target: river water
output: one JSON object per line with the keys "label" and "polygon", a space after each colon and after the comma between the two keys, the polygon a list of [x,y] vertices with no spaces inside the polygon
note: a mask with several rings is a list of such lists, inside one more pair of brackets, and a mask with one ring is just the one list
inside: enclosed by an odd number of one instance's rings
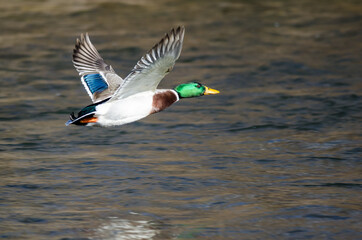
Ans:
{"label": "river water", "polygon": [[[356,0],[226,1],[149,1],[143,0],[105,1],[31,1],[1,1],[0,11],[0,239],[156,239],[357,239],[362,237],[361,177],[362,61],[362,3]],[[174,69],[161,84],[159,88],[170,88],[184,82],[197,81],[222,92],[218,95],[182,100],[165,111],[127,125],[109,128],[64,127],[70,113],[91,103],[71,62],[71,56],[76,38],[83,32],[88,32],[103,58],[124,78],[138,59],[170,29],[185,24],[186,30],[183,52]]]}

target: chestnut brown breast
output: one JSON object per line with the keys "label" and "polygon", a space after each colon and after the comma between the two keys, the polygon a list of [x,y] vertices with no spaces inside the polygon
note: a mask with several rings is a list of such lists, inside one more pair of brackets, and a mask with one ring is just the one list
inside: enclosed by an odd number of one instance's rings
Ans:
{"label": "chestnut brown breast", "polygon": [[153,97],[152,109],[151,114],[159,112],[163,110],[171,105],[175,102],[177,101],[177,97],[173,91],[169,90],[167,91],[163,91],[155,94]]}

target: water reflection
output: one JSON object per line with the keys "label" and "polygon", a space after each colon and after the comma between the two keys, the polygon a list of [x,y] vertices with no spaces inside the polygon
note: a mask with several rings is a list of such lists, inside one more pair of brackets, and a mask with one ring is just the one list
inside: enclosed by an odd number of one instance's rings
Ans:
{"label": "water reflection", "polygon": [[137,240],[148,239],[152,240],[158,233],[159,235],[159,230],[157,230],[152,222],[143,220],[134,220],[120,219],[116,217],[109,217],[109,219],[103,224],[95,229],[94,234],[90,239],[116,240]]}

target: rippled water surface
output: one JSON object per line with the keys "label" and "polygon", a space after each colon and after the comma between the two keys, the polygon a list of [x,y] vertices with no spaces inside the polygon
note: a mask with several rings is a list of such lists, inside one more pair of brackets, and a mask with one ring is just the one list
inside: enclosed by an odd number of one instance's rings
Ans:
{"label": "rippled water surface", "polygon": [[[362,3],[356,0],[316,1],[165,1],[105,1],[2,1],[0,8],[0,239],[260,239],[361,239],[361,196],[362,30]],[[131,124],[110,128],[64,127],[70,113],[88,105],[90,101],[71,62],[71,56],[76,36],[87,31],[102,56],[122,77],[126,76],[138,59],[170,29],[185,24],[186,30],[183,52],[174,69],[161,84],[159,88],[170,88],[184,82],[199,81],[222,92],[218,95],[182,100],[165,111]]]}

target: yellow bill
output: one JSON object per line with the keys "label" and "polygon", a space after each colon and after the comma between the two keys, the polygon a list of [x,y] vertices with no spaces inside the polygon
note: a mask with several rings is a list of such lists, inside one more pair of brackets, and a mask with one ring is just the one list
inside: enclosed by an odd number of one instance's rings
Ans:
{"label": "yellow bill", "polygon": [[204,95],[207,95],[216,94],[220,93],[220,91],[213,89],[209,88],[205,86],[206,90],[205,89]]}

